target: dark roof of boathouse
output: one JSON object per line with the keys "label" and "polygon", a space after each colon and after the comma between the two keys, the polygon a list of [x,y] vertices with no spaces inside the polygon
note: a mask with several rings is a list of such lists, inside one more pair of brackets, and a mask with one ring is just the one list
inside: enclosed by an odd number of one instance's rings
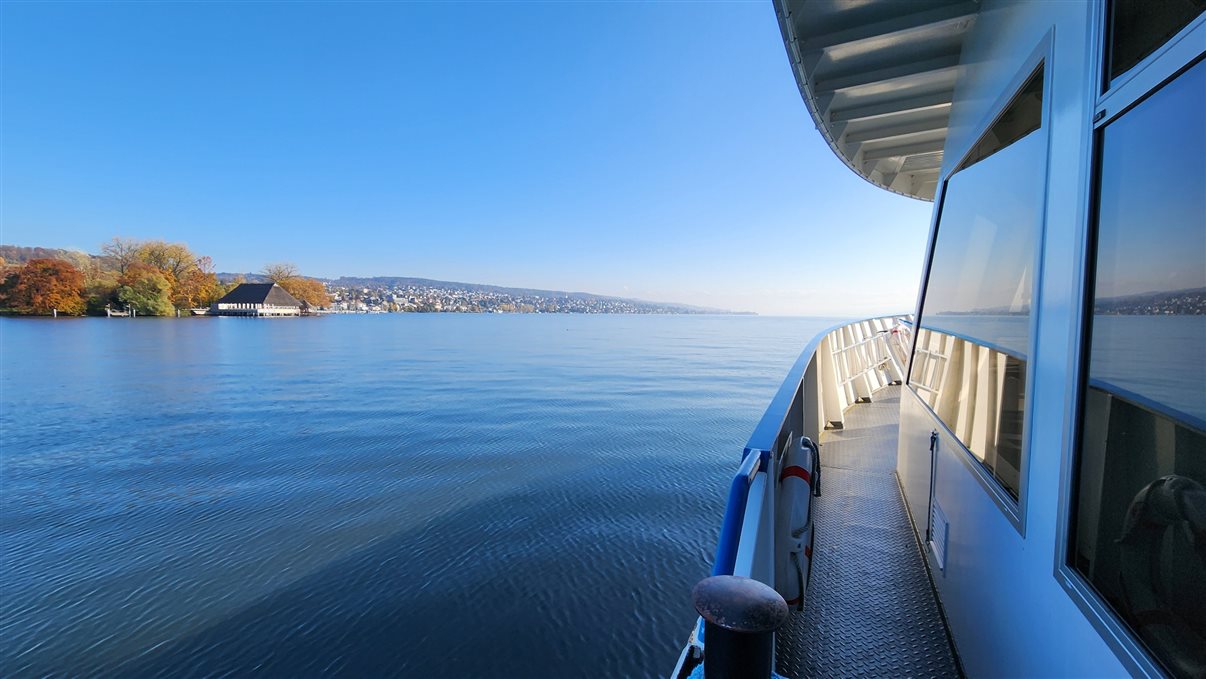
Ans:
{"label": "dark roof of boathouse", "polygon": [[289,306],[300,307],[301,303],[276,283],[242,283],[218,301],[219,304],[239,303],[244,304],[260,304],[278,306]]}

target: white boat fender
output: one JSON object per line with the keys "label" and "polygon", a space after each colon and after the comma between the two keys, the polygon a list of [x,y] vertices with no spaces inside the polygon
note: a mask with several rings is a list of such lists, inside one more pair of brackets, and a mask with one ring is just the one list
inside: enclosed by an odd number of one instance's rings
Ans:
{"label": "white boat fender", "polygon": [[814,531],[811,514],[813,491],[816,484],[819,458],[812,442],[805,438],[786,452],[779,477],[778,502],[776,517],[777,535],[776,546],[776,589],[792,609],[803,610],[805,593],[810,574]]}
{"label": "white boat fender", "polygon": [[1147,643],[1158,649],[1180,676],[1206,676],[1206,610],[1201,607],[1206,598],[1206,582],[1201,578],[1206,569],[1206,487],[1186,476],[1169,475],[1152,482],[1138,492],[1128,509],[1118,544],[1120,552],[1119,574],[1129,617]]}

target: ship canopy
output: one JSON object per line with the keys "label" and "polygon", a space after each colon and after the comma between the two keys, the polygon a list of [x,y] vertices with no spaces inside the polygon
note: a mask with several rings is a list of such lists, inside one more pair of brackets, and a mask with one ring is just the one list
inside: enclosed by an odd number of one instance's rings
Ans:
{"label": "ship canopy", "polygon": [[877,186],[918,199],[933,200],[942,163],[948,123],[963,43],[975,22],[980,5],[977,1],[921,0],[773,0],[782,34],[800,91],[817,126],[835,153],[855,172]]}

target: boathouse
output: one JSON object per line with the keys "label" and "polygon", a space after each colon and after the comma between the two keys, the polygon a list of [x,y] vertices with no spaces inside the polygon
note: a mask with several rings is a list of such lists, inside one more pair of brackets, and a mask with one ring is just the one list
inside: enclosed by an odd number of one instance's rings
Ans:
{"label": "boathouse", "polygon": [[297,316],[301,315],[302,303],[276,283],[242,283],[211,306],[210,315],[229,316],[251,316],[258,317]]}

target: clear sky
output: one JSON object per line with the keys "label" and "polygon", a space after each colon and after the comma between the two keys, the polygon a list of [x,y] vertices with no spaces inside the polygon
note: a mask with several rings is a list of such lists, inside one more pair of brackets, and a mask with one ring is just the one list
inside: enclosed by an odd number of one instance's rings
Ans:
{"label": "clear sky", "polygon": [[292,261],[310,276],[399,275],[608,294],[779,314],[851,315],[912,309],[932,204],[892,195],[859,179],[832,154],[815,128],[797,91],[769,0],[751,2],[163,3],[0,3],[0,242],[95,251],[112,235],[182,241],[213,258],[218,271],[259,271],[267,262]]}

